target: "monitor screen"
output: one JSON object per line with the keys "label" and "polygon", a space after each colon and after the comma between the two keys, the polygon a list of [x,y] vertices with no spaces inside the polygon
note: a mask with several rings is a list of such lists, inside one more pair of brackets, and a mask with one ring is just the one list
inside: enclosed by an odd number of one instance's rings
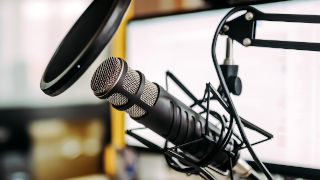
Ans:
{"label": "monitor screen", "polygon": [[[245,47],[238,43],[234,42],[234,60],[239,66],[239,76],[242,80],[243,90],[241,96],[232,96],[239,114],[246,119],[272,133],[275,137],[267,142],[254,146],[255,151],[264,162],[309,168],[320,169],[320,118],[320,52],[313,52],[253,47]],[[146,79],[157,83],[165,88],[165,72],[169,70],[198,98],[202,98],[206,83],[210,82],[217,88],[219,83],[211,57],[211,45],[214,33],[218,24],[230,9],[223,9],[146,18],[132,20],[129,24],[127,30],[127,60],[129,66],[145,74]],[[265,22],[257,22],[257,38],[292,41],[305,41],[320,42],[320,25],[289,23]],[[315,0],[304,1],[298,0],[254,6],[263,12],[270,13],[303,14],[320,14],[319,8],[320,2]],[[189,106],[192,101],[173,83],[169,81],[169,92]],[[221,37],[218,42],[217,51],[219,63],[222,63],[225,57],[226,47],[226,37]],[[139,130],[142,136],[160,145],[165,141],[163,139],[148,130]],[[249,140],[252,142],[264,138],[253,131],[246,130]],[[143,126],[126,116],[126,129]],[[127,136],[127,144],[132,145],[141,145],[136,141]],[[241,154],[243,158],[248,159],[252,158],[245,149]]]}

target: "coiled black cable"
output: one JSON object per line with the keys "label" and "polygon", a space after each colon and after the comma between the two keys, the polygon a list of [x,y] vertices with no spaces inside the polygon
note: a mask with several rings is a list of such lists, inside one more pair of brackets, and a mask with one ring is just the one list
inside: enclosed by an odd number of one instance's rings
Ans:
{"label": "coiled black cable", "polygon": [[242,138],[252,157],[256,164],[269,180],[270,180],[274,179],[268,170],[255,153],[247,137],[245,131],[244,133],[243,125],[238,114],[230,96],[229,90],[228,89],[224,78],[216,56],[216,45],[219,34],[227,20],[230,16],[239,11],[246,10],[253,10],[255,9],[249,6],[244,6],[246,7],[237,7],[232,9],[222,20],[218,26],[213,39],[211,50],[212,59],[219,79],[226,98],[229,105],[231,116],[234,117],[240,133]]}

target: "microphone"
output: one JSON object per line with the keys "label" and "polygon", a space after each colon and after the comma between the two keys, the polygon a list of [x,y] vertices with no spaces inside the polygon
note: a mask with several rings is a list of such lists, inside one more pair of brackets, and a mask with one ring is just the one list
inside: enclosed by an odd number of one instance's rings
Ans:
{"label": "microphone", "polygon": [[[105,99],[113,105],[116,109],[127,112],[131,118],[145,126],[169,141],[175,145],[180,145],[195,140],[199,139],[205,135],[205,128],[206,120],[201,116],[165,90],[160,85],[148,81],[141,72],[133,70],[129,67],[125,61],[119,58],[111,57],[106,60],[98,67],[93,76],[91,82],[91,89],[98,98]],[[233,152],[232,160],[232,164],[236,165],[239,159],[239,153],[234,151],[239,145],[232,137],[224,149],[217,151],[217,142],[200,141],[181,147],[181,149],[190,158],[198,161],[209,154],[213,155],[207,161],[209,166],[223,170],[228,170],[230,157],[229,152]],[[219,138],[221,131],[217,126],[209,123],[209,134],[215,141]]]}

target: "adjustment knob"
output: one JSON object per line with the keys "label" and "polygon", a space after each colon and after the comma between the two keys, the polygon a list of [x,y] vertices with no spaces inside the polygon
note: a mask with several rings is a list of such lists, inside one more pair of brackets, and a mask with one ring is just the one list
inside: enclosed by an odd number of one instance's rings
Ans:
{"label": "adjustment knob", "polygon": [[242,90],[242,83],[241,79],[237,76],[231,76],[228,80],[228,87],[231,93],[233,93],[235,95],[239,96],[241,94]]}

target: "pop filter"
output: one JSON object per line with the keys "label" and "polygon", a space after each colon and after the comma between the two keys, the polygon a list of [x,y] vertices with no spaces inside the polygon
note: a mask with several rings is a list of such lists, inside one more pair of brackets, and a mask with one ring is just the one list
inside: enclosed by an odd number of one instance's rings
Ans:
{"label": "pop filter", "polygon": [[53,96],[59,95],[72,85],[88,68],[108,43],[115,33],[120,24],[125,13],[129,5],[131,0],[94,0],[84,12],[64,38],[51,59],[42,77],[40,85],[41,90],[48,95]]}

